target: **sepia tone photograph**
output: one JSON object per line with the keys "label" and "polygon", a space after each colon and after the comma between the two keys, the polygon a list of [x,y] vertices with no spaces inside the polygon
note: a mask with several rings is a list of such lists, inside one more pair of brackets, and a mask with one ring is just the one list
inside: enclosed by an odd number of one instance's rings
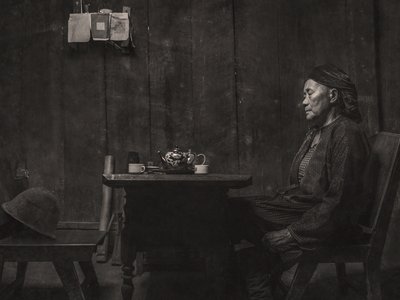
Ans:
{"label": "sepia tone photograph", "polygon": [[400,299],[400,105],[396,95],[400,84],[400,1],[394,0],[1,0],[0,20],[0,300],[289,300],[390,300]]}

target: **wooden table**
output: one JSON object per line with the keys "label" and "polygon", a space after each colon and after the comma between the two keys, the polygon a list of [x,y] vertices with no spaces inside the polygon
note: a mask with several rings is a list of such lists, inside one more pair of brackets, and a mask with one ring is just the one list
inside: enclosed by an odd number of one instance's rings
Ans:
{"label": "wooden table", "polygon": [[[173,246],[187,248],[211,249],[216,253],[221,253],[220,257],[226,256],[226,251],[229,247],[229,239],[227,231],[225,209],[228,190],[242,188],[251,185],[251,176],[247,175],[221,174],[208,174],[204,175],[182,174],[112,174],[103,176],[103,183],[114,188],[124,188],[126,193],[126,202],[124,208],[124,224],[121,234],[121,253],[123,280],[121,291],[124,300],[130,300],[133,293],[133,263],[136,258],[136,253],[154,246]],[[217,291],[218,294],[224,291]]]}

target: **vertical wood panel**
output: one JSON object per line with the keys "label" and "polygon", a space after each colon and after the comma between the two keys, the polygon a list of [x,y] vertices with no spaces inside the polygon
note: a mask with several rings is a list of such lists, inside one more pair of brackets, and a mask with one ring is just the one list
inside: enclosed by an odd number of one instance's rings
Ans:
{"label": "vertical wood panel", "polygon": [[23,145],[21,137],[21,95],[22,67],[20,63],[23,53],[24,44],[21,37],[24,36],[23,22],[15,24],[8,22],[10,17],[17,19],[23,19],[24,13],[23,3],[15,1],[15,2],[9,1],[3,4],[3,8],[0,13],[0,27],[2,30],[0,37],[1,50],[0,55],[0,134],[0,189],[1,196],[0,203],[7,201],[13,194],[13,181],[16,161],[24,157]]}
{"label": "vertical wood panel", "polygon": [[118,1],[119,5],[113,9],[116,11],[122,11],[122,3],[132,8],[132,19],[134,24],[136,49],[131,54],[123,54],[118,50],[108,47],[106,54],[106,86],[107,108],[107,120],[109,153],[115,156],[116,162],[116,170],[119,172],[127,172],[127,152],[131,150],[139,152],[141,161],[145,162],[149,159],[150,153],[150,131],[147,58],[148,54],[147,33],[147,0],[135,1],[130,1]]}
{"label": "vertical wood panel", "polygon": [[194,151],[206,153],[211,172],[233,172],[238,171],[236,120],[236,108],[234,72],[234,49],[232,0],[219,0],[217,1],[192,1],[193,18],[192,19],[193,51],[192,55],[193,65],[192,69],[193,75],[193,96],[194,100],[193,107],[194,112],[192,121],[194,125]]}
{"label": "vertical wood panel", "polygon": [[[106,146],[105,94],[104,55],[104,42],[94,42],[79,45],[75,49],[68,45],[64,36],[64,47],[62,55],[64,62],[63,90],[64,126],[65,135],[64,140],[64,150],[65,198],[64,220],[75,221],[93,221],[98,219],[100,211],[103,164]],[[91,3],[91,10],[95,8],[95,4]]]}
{"label": "vertical wood panel", "polygon": [[238,93],[239,139],[240,169],[242,173],[251,173],[253,177],[253,186],[247,189],[245,193],[254,194],[271,194],[277,186],[281,185],[281,146],[280,127],[287,124],[280,124],[279,72],[278,31],[278,5],[276,1],[261,1],[235,1],[235,18],[237,53],[238,71]]}
{"label": "vertical wood panel", "polygon": [[[136,46],[133,52],[126,54],[109,46],[106,52],[105,77],[106,75],[106,92],[108,144],[108,153],[114,156],[115,160],[115,172],[120,173],[127,172],[127,155],[128,151],[139,151],[140,161],[144,163],[152,159],[150,151],[150,122],[148,68],[148,32],[147,28],[148,22],[148,0],[130,0],[128,1],[113,1],[113,6],[109,6],[116,12],[121,12],[123,6],[127,6],[131,7],[131,18],[134,28],[134,42]],[[119,189],[115,189],[113,195],[113,202],[115,209],[119,211],[121,206],[121,200],[123,196],[123,190]]]}
{"label": "vertical wood panel", "polygon": [[150,84],[151,130],[152,153],[158,149],[164,151],[178,144],[184,151],[193,144],[193,103],[192,98],[191,29],[191,0],[149,0],[149,60]]}
{"label": "vertical wood panel", "polygon": [[347,48],[350,75],[357,87],[360,110],[363,117],[363,124],[365,128],[370,135],[377,133],[379,130],[379,112],[377,94],[376,61],[375,42],[374,11],[373,0],[366,1],[364,0],[349,0],[347,3],[346,12],[347,18],[346,23],[348,44]]}
{"label": "vertical wood panel", "polygon": [[23,69],[22,92],[23,90],[22,116],[24,145],[26,153],[27,163],[31,174],[30,181],[30,186],[44,186],[59,195],[62,200],[64,187],[63,134],[63,117],[61,102],[62,60],[59,56],[62,51],[63,43],[63,9],[62,2],[56,1],[41,2],[27,1],[24,8],[26,12],[41,11],[41,14],[26,14],[24,20],[26,36],[22,62]]}

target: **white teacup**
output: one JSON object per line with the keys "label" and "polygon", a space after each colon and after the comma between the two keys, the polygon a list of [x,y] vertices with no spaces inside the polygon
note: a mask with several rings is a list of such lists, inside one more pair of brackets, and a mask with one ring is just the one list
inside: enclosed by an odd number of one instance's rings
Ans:
{"label": "white teacup", "polygon": [[146,167],[145,168],[144,164],[138,163],[129,163],[128,166],[128,173],[132,173],[136,174],[143,173],[145,171]]}
{"label": "white teacup", "polygon": [[194,166],[194,170],[195,174],[208,174],[208,170],[209,166],[207,165],[202,164],[200,165],[196,165]]}

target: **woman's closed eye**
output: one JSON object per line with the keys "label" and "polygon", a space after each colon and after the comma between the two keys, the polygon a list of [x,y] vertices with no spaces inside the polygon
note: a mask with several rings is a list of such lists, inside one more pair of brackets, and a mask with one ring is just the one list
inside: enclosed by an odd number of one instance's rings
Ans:
{"label": "woman's closed eye", "polygon": [[313,91],[308,89],[304,94],[303,92],[303,96],[305,97],[310,96],[315,92]]}

